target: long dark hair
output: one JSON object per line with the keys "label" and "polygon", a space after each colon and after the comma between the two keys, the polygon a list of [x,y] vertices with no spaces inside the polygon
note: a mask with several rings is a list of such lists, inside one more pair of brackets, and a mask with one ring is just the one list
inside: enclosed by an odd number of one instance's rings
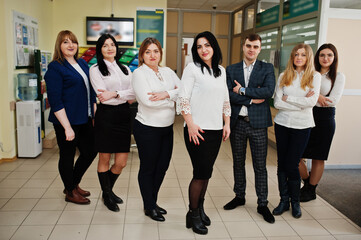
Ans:
{"label": "long dark hair", "polygon": [[103,76],[107,76],[110,74],[108,69],[104,61],[104,57],[101,50],[106,40],[110,38],[114,42],[116,49],[116,53],[115,60],[117,64],[122,71],[125,75],[128,75],[129,73],[126,67],[119,62],[120,57],[120,52],[118,46],[118,44],[113,36],[109,34],[102,34],[97,41],[96,46],[96,51],[97,63],[100,71]]}
{"label": "long dark hair", "polygon": [[336,78],[337,74],[338,62],[338,53],[336,48],[333,44],[329,43],[325,43],[318,49],[315,55],[314,62],[315,67],[316,71],[320,72],[322,67],[320,63],[319,62],[319,56],[321,51],[325,49],[329,49],[333,52],[334,56],[334,59],[332,64],[330,65],[328,74],[327,74],[331,81],[331,91],[334,85]]}
{"label": "long dark hair", "polygon": [[218,78],[221,74],[221,70],[218,65],[222,63],[222,55],[221,50],[217,41],[215,37],[211,32],[207,31],[204,32],[200,33],[194,38],[194,41],[191,49],[194,63],[199,66],[201,66],[202,73],[204,73],[202,68],[206,68],[208,70],[209,74],[211,74],[211,70],[207,64],[203,62],[203,61],[200,57],[197,51],[197,43],[198,39],[202,38],[206,38],[210,44],[213,50],[212,62],[211,63],[214,77]]}

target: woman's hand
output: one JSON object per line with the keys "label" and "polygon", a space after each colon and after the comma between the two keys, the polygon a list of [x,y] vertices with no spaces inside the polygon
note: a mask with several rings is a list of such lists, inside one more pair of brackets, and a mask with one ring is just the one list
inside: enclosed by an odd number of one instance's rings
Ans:
{"label": "woman's hand", "polygon": [[151,92],[147,94],[152,96],[149,97],[150,102],[151,101],[158,101],[163,100],[170,97],[167,91],[162,91],[164,92],[157,92],[155,93]]}
{"label": "woman's hand", "polygon": [[229,124],[225,124],[223,128],[223,141],[225,141],[229,138],[230,134],[231,130],[230,132],[230,128]]}
{"label": "woman's hand", "polygon": [[324,107],[325,107],[329,106],[330,105],[328,104],[333,102],[328,98],[320,94],[318,100],[319,104]]}
{"label": "woman's hand", "polygon": [[314,91],[310,90],[306,95],[306,97],[310,97],[314,95]]}
{"label": "woman's hand", "polygon": [[102,103],[108,100],[116,97],[117,95],[117,93],[113,91],[109,91],[101,89],[98,89],[98,92],[100,92],[97,96],[100,102]]}
{"label": "woman's hand", "polygon": [[204,132],[199,126],[195,124],[190,124],[192,125],[187,125],[188,128],[189,140],[191,142],[193,141],[195,145],[199,145],[199,138],[204,141],[204,139],[200,133],[204,133]]}
{"label": "woman's hand", "polygon": [[259,104],[264,102],[266,100],[264,99],[252,99],[252,104]]}
{"label": "woman's hand", "polygon": [[288,95],[283,95],[282,98],[282,100],[286,102],[288,97]]}
{"label": "woman's hand", "polygon": [[75,136],[75,134],[72,128],[70,126],[69,128],[65,128],[66,141],[70,141],[74,140]]}

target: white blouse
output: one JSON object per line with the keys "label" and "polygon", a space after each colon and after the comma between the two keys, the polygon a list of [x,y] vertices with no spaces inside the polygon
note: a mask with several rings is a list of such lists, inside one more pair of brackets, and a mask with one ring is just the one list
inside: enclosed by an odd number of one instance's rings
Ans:
{"label": "white blouse", "polygon": [[205,130],[219,130],[223,128],[223,114],[230,117],[231,113],[228,90],[226,82],[226,74],[225,70],[222,66],[218,66],[221,70],[221,75],[216,78],[211,74],[208,71],[205,67],[203,74],[200,67],[196,66],[193,62],[188,64],[183,73],[179,95],[177,102],[177,112],[179,115],[182,111],[186,114],[192,114],[193,122],[201,128]]}
{"label": "white blouse", "polygon": [[[158,70],[160,74],[161,81],[154,71],[145,64],[143,64],[133,72],[133,76],[132,85],[135,92],[137,103],[138,101],[138,111],[136,117],[136,119],[144,125],[156,127],[166,127],[171,125],[174,123],[175,113],[175,102],[178,96],[180,81],[174,71],[167,67],[159,67]],[[162,91],[167,91],[170,97],[159,101],[153,101],[149,100],[150,95],[148,93],[164,92]]]}
{"label": "white blouse", "polygon": [[85,85],[87,89],[88,107],[88,116],[89,116],[93,115],[91,113],[90,96],[90,88],[89,84],[88,77],[82,69],[78,63],[74,64],[71,64],[74,68],[82,77],[84,81]]}
{"label": "white blouse", "polygon": [[104,60],[107,66],[110,75],[106,76],[102,75],[97,64],[90,67],[89,73],[92,86],[97,95],[101,92],[97,91],[100,89],[110,91],[117,92],[119,96],[118,98],[112,98],[108,100],[103,102],[102,104],[113,105],[117,105],[122,104],[130,100],[136,99],[135,98],[134,92],[131,85],[132,74],[129,68],[125,66],[128,71],[128,75],[124,74],[115,61],[111,62]]}
{"label": "white blouse", "polygon": [[[345,75],[339,72],[338,72],[336,76],[336,81],[335,79],[334,85],[331,92],[330,93],[331,85],[331,80],[327,77],[327,73],[323,74],[322,73],[321,82],[320,94],[324,96],[325,96],[330,92],[329,96],[326,97],[332,101],[333,102],[326,102],[328,103],[328,107],[335,107],[336,105],[340,100],[344,89],[345,83]],[[317,102],[316,106],[321,107],[323,107]]]}
{"label": "white blouse", "polygon": [[[304,129],[316,126],[315,125],[313,117],[312,109],[316,104],[320,93],[321,77],[320,73],[316,72],[313,77],[313,88],[306,87],[305,91],[301,87],[301,81],[303,74],[303,72],[300,73],[297,73],[296,77],[291,84],[291,85],[280,88],[280,83],[283,76],[283,72],[279,77],[275,92],[274,102],[274,106],[279,110],[275,118],[274,117],[274,122],[278,124],[289,128],[300,129]],[[310,97],[306,97],[306,95],[310,90],[314,91],[314,95]],[[288,96],[286,101],[281,100],[283,95],[287,95]]]}

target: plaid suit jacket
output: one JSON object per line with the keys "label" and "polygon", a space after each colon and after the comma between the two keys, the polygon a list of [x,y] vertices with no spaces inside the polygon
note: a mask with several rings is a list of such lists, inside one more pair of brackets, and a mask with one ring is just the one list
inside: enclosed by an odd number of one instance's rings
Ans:
{"label": "plaid suit jacket", "polygon": [[[269,100],[273,95],[275,88],[275,78],[273,66],[274,65],[257,60],[255,64],[250,77],[248,86],[246,89],[244,96],[233,92],[233,89],[236,85],[233,80],[239,82],[244,88],[245,84],[243,66],[243,61],[229,66],[226,68],[227,82],[232,112],[231,117],[231,129],[235,126],[236,121],[242,106],[246,106],[248,110],[248,114],[250,121],[250,125],[254,128],[266,128],[273,125],[270,111]],[[266,99],[262,104],[250,104],[251,99]]]}

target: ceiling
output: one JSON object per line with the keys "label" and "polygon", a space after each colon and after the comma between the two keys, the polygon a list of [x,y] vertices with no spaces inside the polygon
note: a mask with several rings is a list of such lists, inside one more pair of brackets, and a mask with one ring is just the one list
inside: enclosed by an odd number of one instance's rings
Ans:
{"label": "ceiling", "polygon": [[[189,9],[196,10],[207,10],[228,11],[233,11],[241,7],[252,0],[167,0],[167,8]],[[331,7],[342,8],[346,8],[361,9],[361,0],[330,0]],[[261,8],[265,7],[266,10],[269,3],[271,6],[279,4],[280,0],[261,0]],[[213,8],[216,7],[216,9]]]}
{"label": "ceiling", "polygon": [[188,9],[199,10],[215,10],[214,8],[215,6],[217,11],[231,11],[235,10],[240,7],[249,2],[251,0],[167,0],[167,7],[170,8]]}

